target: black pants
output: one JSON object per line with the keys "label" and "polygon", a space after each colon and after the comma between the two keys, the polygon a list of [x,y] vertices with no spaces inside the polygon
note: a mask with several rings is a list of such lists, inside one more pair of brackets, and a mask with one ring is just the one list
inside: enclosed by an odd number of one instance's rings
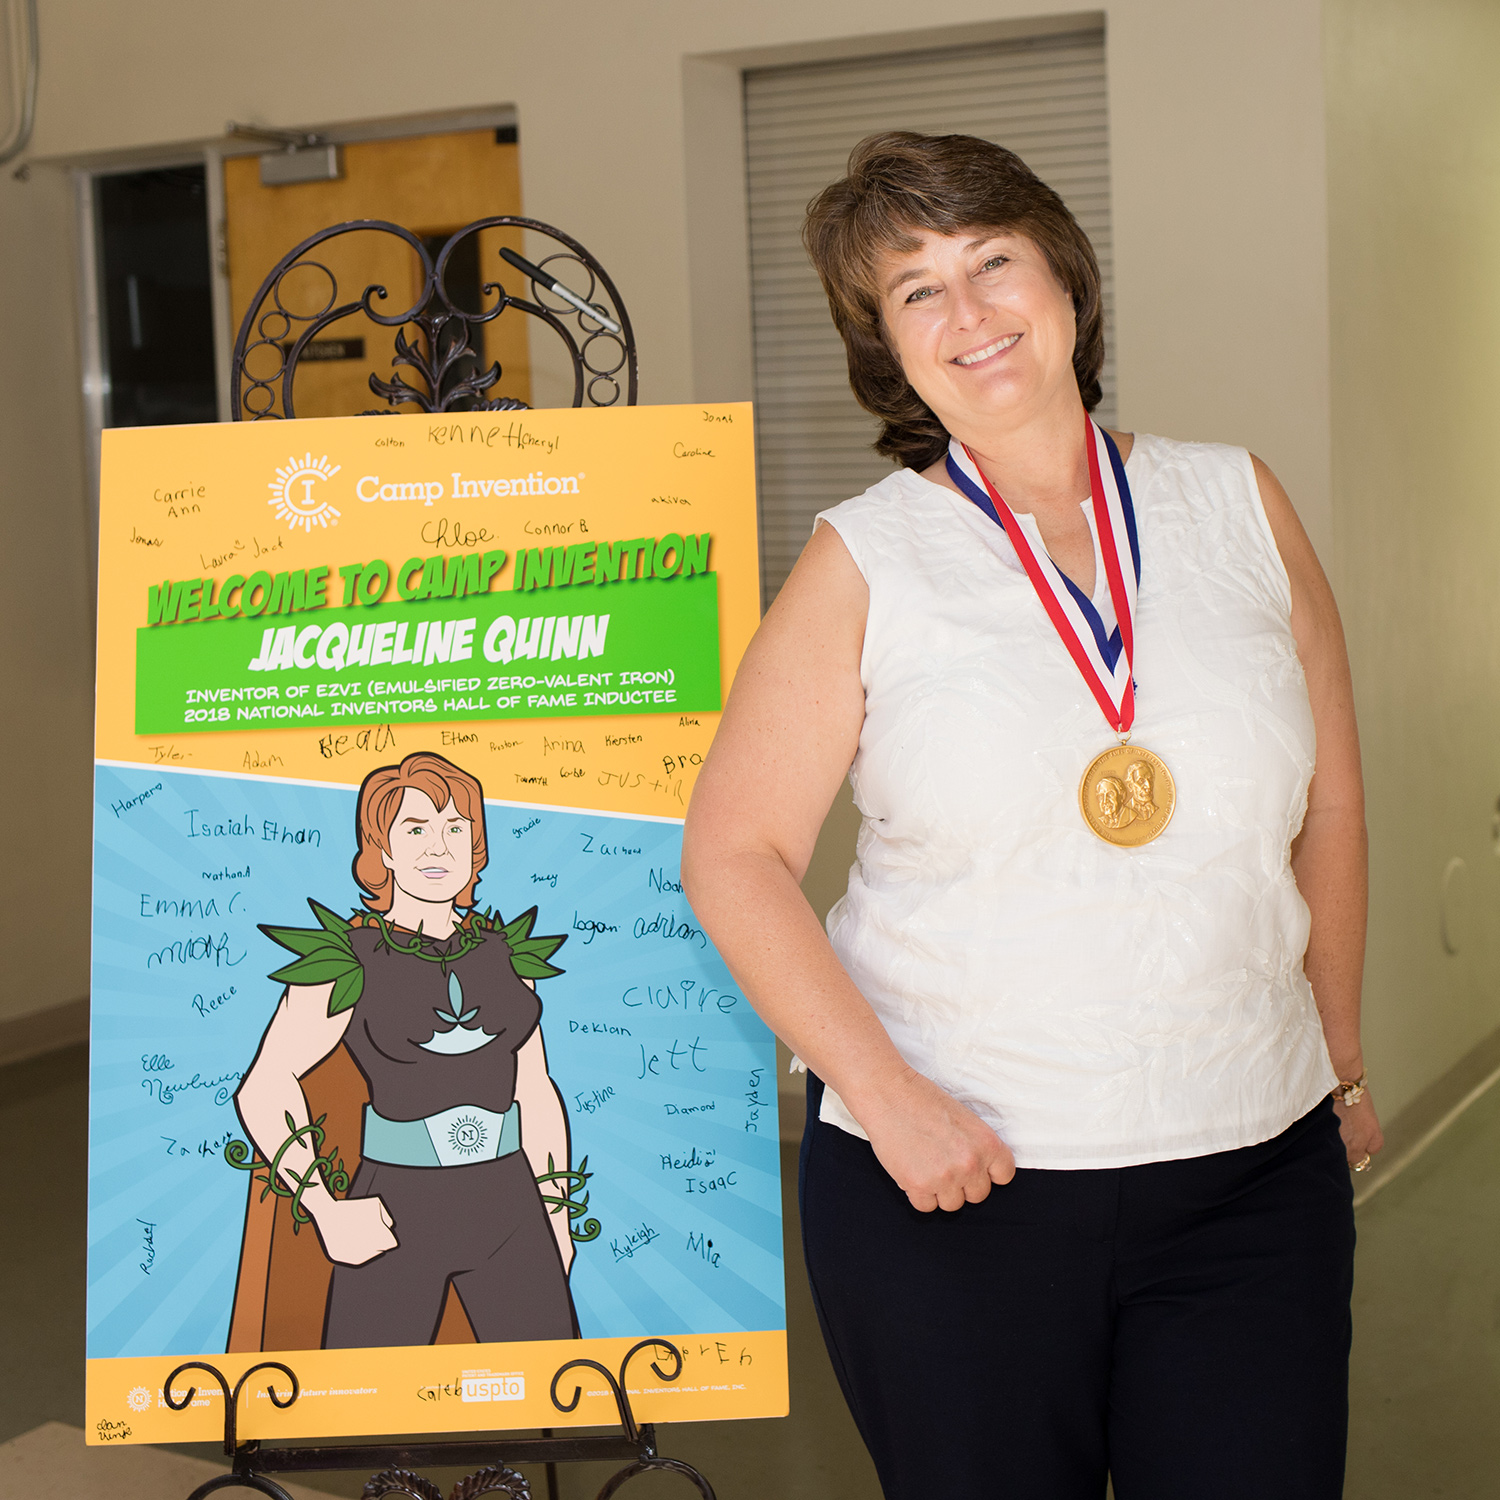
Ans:
{"label": "black pants", "polygon": [[393,1219],[398,1246],[359,1266],[335,1265],[325,1319],[324,1348],[382,1347],[431,1343],[438,1328],[450,1281],[456,1289],[480,1343],[576,1338],[577,1326],[568,1283],[549,1218],[525,1154],[519,1150],[497,1160],[450,1167],[407,1167],[364,1160],[348,1193],[354,1199],[380,1195]]}
{"label": "black pants", "polygon": [[811,1078],[799,1185],[804,1244],[814,1298],[832,1362],[889,1500],[1102,1500],[1108,1473],[1121,1500],[1337,1500],[1343,1488],[1354,1232],[1351,1185],[1333,1107],[1327,1100],[1270,1142],[1202,1157],[1109,1170],[1019,1170],[1011,1183],[955,1213],[915,1211],[863,1141],[816,1119],[823,1085]]}

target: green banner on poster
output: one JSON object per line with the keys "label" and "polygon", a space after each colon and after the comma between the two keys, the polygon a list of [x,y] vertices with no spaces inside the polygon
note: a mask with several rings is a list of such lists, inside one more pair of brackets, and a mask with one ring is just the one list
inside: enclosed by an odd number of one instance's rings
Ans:
{"label": "green banner on poster", "polygon": [[716,712],[721,708],[717,578],[711,573],[689,578],[638,582],[627,588],[522,594],[501,592],[442,602],[417,600],[311,611],[291,618],[239,618],[191,627],[144,626],[137,631],[135,733],[149,735],[272,727],[322,728],[352,724],[581,717],[643,712]]}

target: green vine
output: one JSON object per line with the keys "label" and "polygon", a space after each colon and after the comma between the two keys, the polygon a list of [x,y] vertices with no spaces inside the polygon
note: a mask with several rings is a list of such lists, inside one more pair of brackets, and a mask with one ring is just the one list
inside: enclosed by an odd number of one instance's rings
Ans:
{"label": "green vine", "polygon": [[[331,1147],[324,1153],[326,1113],[300,1128],[289,1111],[284,1117],[290,1133],[268,1164],[246,1143],[237,1139],[229,1141],[224,1148],[224,1159],[235,1169],[250,1171],[253,1182],[263,1182],[260,1201],[273,1194],[290,1200],[294,1234],[300,1232],[300,1226],[313,1220],[302,1204],[302,1195],[317,1175],[332,1194],[340,1194],[348,1189],[351,1179],[336,1147]],[[288,1187],[282,1180],[282,1161],[287,1151],[296,1144],[306,1144],[315,1157],[301,1175],[288,1166],[284,1174],[296,1187]]]}
{"label": "green vine", "polygon": [[[252,1182],[263,1183],[260,1202],[272,1194],[290,1200],[294,1234],[313,1219],[301,1203],[304,1192],[317,1176],[334,1195],[346,1192],[352,1180],[336,1147],[324,1151],[326,1113],[300,1128],[288,1111],[284,1117],[290,1133],[268,1163],[246,1142],[234,1138],[225,1145],[224,1156],[230,1166],[252,1173]],[[553,1155],[548,1153],[547,1172],[536,1176],[537,1185],[562,1182],[561,1196],[542,1192],[541,1199],[552,1215],[567,1210],[570,1236],[575,1243],[587,1243],[599,1237],[603,1228],[598,1218],[586,1217],[579,1228],[572,1221],[586,1215],[590,1200],[586,1185],[592,1177],[586,1155],[575,1169],[557,1169]],[[315,1157],[301,1174],[287,1166],[284,1174],[296,1187],[283,1183],[283,1157],[296,1144],[307,1144]],[[573,1197],[582,1189],[582,1197]]]}
{"label": "green vine", "polygon": [[568,1212],[570,1236],[575,1243],[587,1243],[599,1237],[602,1227],[599,1220],[591,1217],[584,1220],[581,1228],[575,1228],[572,1221],[586,1213],[590,1196],[586,1190],[578,1200],[573,1197],[594,1175],[587,1170],[588,1158],[584,1157],[576,1169],[557,1169],[553,1157],[549,1152],[547,1161],[548,1171],[535,1178],[539,1185],[563,1180],[562,1197],[541,1193],[542,1202],[551,1206],[549,1212],[554,1215],[564,1208]]}
{"label": "green vine", "polygon": [[471,928],[461,924],[454,929],[460,944],[456,951],[437,954],[424,951],[423,944],[425,940],[420,922],[416,932],[409,941],[404,941],[396,936],[382,914],[372,914],[374,923],[381,935],[376,948],[399,953],[443,966],[446,973],[446,965],[459,959],[482,946],[485,939]]}
{"label": "green vine", "polygon": [[320,925],[307,929],[261,925],[260,931],[298,957],[268,976],[273,982],[309,986],[332,983],[327,1013],[332,1016],[354,1007],[363,992],[363,967],[349,935],[356,927],[373,926],[379,930],[378,947],[444,967],[484,944],[486,934],[497,934],[509,945],[513,971],[522,979],[539,980],[565,972],[548,961],[566,940],[566,935],[531,936],[539,909],[535,906],[505,924],[494,910],[469,912],[457,927],[460,942],[456,952],[436,953],[425,951],[421,927],[409,940],[398,938],[382,914],[357,914],[348,921],[310,898],[308,904]]}

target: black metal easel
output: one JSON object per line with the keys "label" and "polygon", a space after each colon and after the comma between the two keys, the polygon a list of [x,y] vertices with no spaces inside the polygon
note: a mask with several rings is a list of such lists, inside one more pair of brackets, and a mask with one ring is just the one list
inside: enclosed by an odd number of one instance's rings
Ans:
{"label": "black metal easel", "polygon": [[626,1387],[627,1368],[636,1354],[649,1349],[669,1355],[674,1365],[668,1372],[653,1358],[650,1366],[661,1381],[676,1380],[682,1371],[682,1352],[667,1339],[645,1339],[634,1345],[623,1357],[617,1376],[593,1359],[578,1358],[565,1362],[552,1377],[549,1395],[555,1408],[567,1414],[577,1408],[583,1389],[577,1385],[569,1402],[559,1399],[558,1384],[571,1370],[589,1368],[604,1378],[613,1396],[622,1433],[573,1437],[504,1438],[399,1445],[333,1445],[322,1447],[265,1447],[257,1440],[240,1443],[237,1430],[238,1398],[253,1375],[270,1370],[285,1376],[291,1391],[284,1399],[271,1379],[266,1392],[278,1410],[292,1406],[301,1389],[295,1372],[279,1361],[263,1361],[246,1370],[232,1388],[221,1371],[204,1361],[187,1361],[173,1370],[164,1383],[163,1397],[173,1411],[187,1410],[198,1390],[192,1386],[178,1399],[172,1385],[184,1372],[197,1369],[213,1376],[225,1399],[224,1447],[233,1469],[202,1483],[187,1500],[202,1500],[219,1489],[234,1487],[253,1490],[274,1500],[292,1500],[287,1491],[270,1475],[377,1469],[363,1487],[364,1500],[394,1495],[414,1500],[444,1500],[438,1487],[416,1471],[422,1467],[481,1465],[455,1485],[449,1500],[475,1500],[490,1494],[509,1500],[533,1500],[529,1483],[509,1464],[527,1462],[547,1465],[549,1500],[557,1500],[555,1464],[582,1461],[624,1461],[624,1465],[601,1489],[597,1500],[607,1500],[631,1479],[650,1470],[678,1473],[695,1485],[702,1500],[716,1500],[712,1486],[693,1466],[657,1454],[654,1425],[636,1423]]}
{"label": "black metal easel", "polygon": [[[503,376],[498,362],[480,370],[478,328],[513,308],[546,324],[562,339],[574,373],[573,406],[635,405],[638,387],[636,344],[627,311],[604,267],[578,242],[549,224],[514,216],[493,216],[469,223],[436,248],[406,228],[384,220],[351,220],[325,228],[296,245],[267,275],[242,320],[231,359],[232,420],[295,418],[294,381],[302,360],[319,360],[330,327],[360,316],[395,333],[392,365],[414,372],[421,385],[408,384],[398,368],[388,381],[371,372],[368,385],[387,405],[361,415],[393,414],[403,405],[428,414],[525,410],[524,401],[491,394]],[[291,1387],[284,1398],[269,1379],[266,1392],[278,1410],[292,1406],[301,1387],[293,1369],[274,1359],[252,1365],[232,1386],[218,1367],[198,1359],[181,1364],[167,1377],[162,1396],[174,1412],[189,1407],[197,1387],[176,1398],[173,1383],[190,1369],[213,1377],[225,1399],[224,1447],[233,1469],[199,1486],[188,1500],[201,1500],[220,1489],[240,1486],[277,1500],[291,1499],[271,1475],[377,1469],[364,1487],[365,1500],[394,1495],[414,1500],[444,1500],[439,1489],[416,1471],[423,1467],[479,1465],[453,1488],[451,1500],[476,1500],[485,1495],[531,1500],[529,1484],[510,1463],[545,1464],[549,1500],[557,1500],[556,1464],[583,1461],[620,1461],[624,1465],[601,1489],[598,1500],[607,1500],[633,1477],[652,1470],[678,1473],[695,1485],[702,1500],[716,1500],[711,1485],[692,1465],[657,1454],[654,1425],[636,1423],[626,1385],[628,1365],[639,1352],[654,1350],[651,1368],[662,1382],[678,1379],[683,1363],[680,1350],[667,1339],[645,1339],[628,1350],[616,1375],[590,1358],[569,1359],[553,1376],[549,1395],[558,1412],[571,1413],[583,1396],[579,1385],[566,1403],[558,1395],[559,1382],[571,1371],[587,1367],[603,1377],[614,1398],[620,1433],[379,1445],[267,1447],[257,1440],[239,1442],[238,1399],[254,1374],[277,1371]],[[395,313],[376,310],[389,297],[385,286],[370,284],[355,299],[340,302],[337,278],[312,252],[330,240],[356,232],[396,236],[419,257],[420,289],[411,305]],[[500,252],[511,274],[529,288],[531,296],[510,295],[498,281],[481,280],[479,307],[464,307],[450,295],[448,272],[472,235],[511,226],[552,241],[559,247],[536,264],[507,249]],[[287,289],[289,278],[306,297],[309,276],[326,278],[326,296],[302,302]],[[673,1362],[669,1373],[657,1360],[664,1356]]]}
{"label": "black metal easel", "polygon": [[[574,372],[573,406],[636,405],[638,382],[635,340],[627,312],[605,268],[581,244],[553,226],[527,218],[505,215],[481,218],[455,232],[439,246],[388,220],[348,220],[314,233],[287,253],[263,280],[242,321],[231,358],[231,419],[295,418],[294,383],[299,366],[337,352],[329,345],[350,342],[344,320],[362,317],[380,328],[395,330],[393,365],[415,372],[421,386],[409,384],[398,369],[388,382],[371,372],[368,386],[388,404],[362,415],[391,414],[404,404],[428,413],[527,409],[519,399],[490,394],[503,376],[498,362],[480,370],[478,329],[513,308],[548,325],[563,342]],[[341,301],[336,275],[313,254],[328,241],[352,234],[391,236],[406,243],[418,259],[419,291],[410,306],[386,313],[376,309],[390,298],[386,286],[372,283],[351,300]],[[521,229],[558,246],[536,264],[509,250],[500,250],[505,275],[529,288],[531,296],[510,295],[499,281],[477,276],[479,306],[461,306],[449,277],[458,260],[473,255],[471,239],[486,230]],[[419,330],[414,342],[405,335],[409,326]]]}

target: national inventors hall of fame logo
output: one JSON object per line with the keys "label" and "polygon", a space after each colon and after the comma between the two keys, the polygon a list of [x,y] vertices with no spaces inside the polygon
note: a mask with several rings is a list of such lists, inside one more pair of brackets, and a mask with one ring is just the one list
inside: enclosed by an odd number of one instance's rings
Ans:
{"label": "national inventors hall of fame logo", "polygon": [[284,520],[292,531],[303,527],[310,533],[314,527],[325,527],[337,524],[341,512],[331,504],[327,482],[340,471],[340,466],[331,462],[326,454],[314,460],[309,452],[301,460],[290,456],[286,465],[276,470],[276,477],[268,483],[272,498],[267,502],[275,509],[277,520]]}

